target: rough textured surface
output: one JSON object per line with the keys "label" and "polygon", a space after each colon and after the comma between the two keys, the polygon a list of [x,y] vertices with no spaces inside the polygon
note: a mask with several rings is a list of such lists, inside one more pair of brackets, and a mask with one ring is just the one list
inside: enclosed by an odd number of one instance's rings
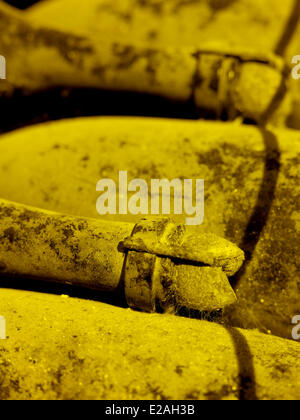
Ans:
{"label": "rough textured surface", "polygon": [[216,324],[164,315],[154,315],[144,314],[95,302],[44,294],[2,289],[0,293],[0,312],[6,317],[8,339],[0,342],[0,399],[205,399],[299,399],[300,393],[299,370],[299,344],[253,332],[231,329]]}
{"label": "rough textured surface", "polygon": [[[110,38],[121,41],[125,39],[129,42],[153,46],[192,46],[225,49],[238,48],[246,51],[253,50],[263,52],[272,51],[284,56],[290,65],[292,57],[300,53],[300,25],[297,29],[297,19],[300,15],[300,2],[296,0],[290,0],[283,2],[279,0],[212,0],[145,0],[119,0],[112,2],[108,0],[89,0],[89,7],[79,0],[52,0],[37,5],[28,11],[27,15],[33,23],[40,23],[50,27],[83,35],[88,34],[96,39]],[[294,111],[290,120],[291,127],[299,127],[298,113],[300,92],[295,83],[292,88],[293,96],[298,99],[294,106]]]}
{"label": "rough textured surface", "polygon": [[[231,280],[239,299],[238,305],[226,313],[218,325],[175,317],[146,315],[99,303],[67,298],[67,294],[89,295],[72,287],[31,283],[28,278],[0,280],[0,315],[6,316],[9,339],[0,343],[0,399],[63,398],[94,398],[279,399],[299,399],[299,344],[251,332],[229,329],[233,324],[291,338],[291,318],[300,311],[299,203],[299,133],[227,125],[168,121],[104,119],[66,122],[23,131],[0,139],[0,196],[72,214],[97,217],[95,185],[99,178],[109,177],[116,180],[120,169],[129,169],[130,178],[204,178],[206,182],[206,205],[205,222],[201,230],[229,238],[246,251],[247,261],[240,274]],[[84,101],[88,103],[89,113],[116,114],[124,93],[110,92],[100,101],[94,88],[134,89],[148,94],[134,96],[139,111],[133,110],[126,99],[120,113],[196,118],[194,103],[206,109],[205,118],[233,119],[241,114],[257,121],[276,92],[268,117],[281,100],[285,87],[276,71],[255,62],[240,66],[240,58],[232,57],[232,50],[274,52],[291,62],[291,57],[300,53],[299,32],[296,27],[300,12],[300,0],[114,0],[50,0],[26,13],[31,25],[22,20],[22,15],[0,6],[0,52],[8,59],[9,81],[1,84],[1,130],[8,130],[26,122],[84,114]],[[224,299],[221,286],[225,275],[219,270],[203,267],[201,276],[182,266],[167,264],[163,258],[156,266],[154,280],[171,273],[173,279],[189,279],[174,286],[182,287],[181,305],[187,296],[190,304],[199,304],[194,290],[207,282],[221,280],[218,299]],[[299,128],[299,84],[294,82],[290,90],[298,102],[289,121],[290,127]],[[14,227],[5,228],[1,243],[10,251],[16,238]],[[66,294],[62,297],[2,289],[13,286]],[[80,106],[74,104],[74,86],[85,86],[79,96]],[[21,94],[55,86],[59,88],[28,97]],[[174,298],[172,292],[159,291],[167,306]],[[76,265],[78,249],[71,248],[68,262]],[[199,54],[204,49],[219,50],[221,55]],[[163,94],[167,99],[162,104],[149,94]],[[92,299],[110,299],[93,291]],[[72,103],[73,114],[65,111],[67,102]],[[212,298],[207,287],[204,303]],[[57,243],[52,242],[51,252],[57,253]],[[7,268],[0,257],[0,272]],[[67,231],[61,236],[69,244]],[[143,275],[144,266],[140,263],[137,267]],[[136,216],[122,219],[136,222]],[[184,315],[200,316],[191,311]],[[282,110],[279,121],[285,120]],[[34,233],[41,233],[39,224]],[[57,94],[57,103],[51,103]]]}
{"label": "rough textured surface", "polygon": [[[96,40],[92,38],[80,37],[72,32],[63,33],[43,27],[30,25],[21,17],[9,12],[0,4],[0,49],[9,64],[10,69],[7,82],[2,82],[0,89],[11,96],[16,88],[26,92],[41,91],[58,86],[65,87],[89,87],[116,91],[131,92],[155,95],[187,104],[191,102],[195,108],[217,116],[228,115],[229,119],[239,116],[257,121],[265,114],[278,91],[276,106],[282,105],[278,114],[284,122],[290,110],[286,86],[289,73],[282,62],[273,58],[265,57],[263,52],[257,57],[257,53],[245,52],[245,56],[239,51],[228,52],[226,47],[204,53],[196,48],[156,46],[151,47],[138,43],[130,44],[127,39],[125,43],[110,39]],[[263,86],[265,92],[263,96],[259,95]]]}
{"label": "rough textured surface", "polygon": [[44,2],[28,10],[26,15],[34,22],[38,22],[48,26],[81,34],[90,33],[100,38],[104,36],[134,42],[138,41],[152,45],[195,45],[202,46],[207,44],[243,47],[247,49],[252,48],[260,51],[275,50],[285,28],[286,23],[293,9],[294,1],[267,0],[263,2],[257,0],[116,0],[112,2],[108,0],[89,0],[89,8],[80,0],[54,0]]}
{"label": "rough textured surface", "polygon": [[96,290],[115,291],[119,285],[125,257],[124,253],[118,251],[118,245],[121,240],[132,232],[134,224],[118,223],[109,224],[91,219],[72,217],[17,204],[0,199],[0,275],[30,276],[34,278],[55,281],[61,284],[79,285],[89,287]]}
{"label": "rough textured surface", "polygon": [[[175,254],[176,261],[169,258],[156,258],[155,250],[150,249],[150,255],[146,252],[132,252],[126,257],[127,249],[120,247],[120,242],[134,230],[134,224],[122,223],[107,223],[98,220],[64,215],[26,206],[0,199],[0,276],[17,276],[24,279],[29,276],[34,279],[53,282],[62,285],[80,286],[95,290],[125,293],[131,307],[152,312],[161,309],[176,312],[183,307],[188,310],[209,311],[219,310],[236,302],[236,297],[229,283],[226,275],[213,259],[211,264],[219,267],[206,267]],[[227,262],[226,268],[235,266],[234,274],[242,266],[242,260],[238,266],[234,258],[236,253],[243,260],[244,254],[236,247],[223,239],[207,237],[205,244],[209,255],[214,250],[214,256],[222,256],[222,249],[227,258],[233,253],[233,265]],[[157,292],[158,288],[162,289],[162,296]],[[124,286],[124,270],[125,272],[125,291]],[[154,224],[149,223],[150,230]],[[150,299],[146,299],[150,293]],[[197,246],[196,240],[193,245]]]}
{"label": "rough textured surface", "polygon": [[158,217],[158,220],[153,218],[152,220],[146,218],[137,224],[132,235],[124,239],[120,245],[126,249],[135,251],[144,252],[177,259],[178,260],[188,261],[191,263],[198,263],[221,268],[228,276],[232,276],[237,273],[242,266],[245,258],[243,251],[239,249],[236,245],[224,239],[213,234],[204,234],[201,230],[193,229],[182,224],[176,224],[171,219]]}
{"label": "rough textured surface", "polygon": [[[293,316],[299,312],[299,275],[300,263],[298,251],[300,237],[299,210],[299,179],[300,133],[286,130],[274,132],[232,124],[143,119],[93,118],[50,124],[24,130],[0,137],[0,196],[7,199],[52,210],[89,217],[98,217],[95,205],[97,198],[96,185],[100,178],[111,178],[118,184],[119,170],[128,170],[128,180],[141,177],[149,184],[151,179],[195,178],[206,179],[205,220],[200,229],[226,238],[240,246],[247,256],[247,262],[237,278],[232,280],[240,302],[231,321],[236,325],[268,331],[290,339],[290,323]],[[138,221],[139,216],[106,216],[106,220]]]}

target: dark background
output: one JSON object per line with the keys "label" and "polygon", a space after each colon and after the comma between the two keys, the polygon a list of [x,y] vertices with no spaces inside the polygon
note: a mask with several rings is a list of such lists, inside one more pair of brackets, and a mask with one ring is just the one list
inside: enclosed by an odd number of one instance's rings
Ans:
{"label": "dark background", "polygon": [[38,2],[40,0],[5,0],[5,2],[13,6],[17,7],[21,9],[25,9],[30,6]]}

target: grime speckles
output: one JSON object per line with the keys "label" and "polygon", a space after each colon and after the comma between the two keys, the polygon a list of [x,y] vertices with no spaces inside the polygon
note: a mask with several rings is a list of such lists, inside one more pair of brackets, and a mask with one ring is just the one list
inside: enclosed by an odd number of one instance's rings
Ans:
{"label": "grime speckles", "polygon": [[37,226],[34,229],[34,231],[36,235],[40,235],[42,232],[46,230],[47,226],[46,224],[41,224]]}
{"label": "grime speckles", "polygon": [[67,240],[73,237],[74,237],[75,230],[76,230],[74,226],[73,227],[69,226],[65,228],[62,231],[62,232],[66,239]]}
{"label": "grime speckles", "polygon": [[[26,50],[46,49],[49,48],[56,50],[61,57],[70,64],[80,68],[82,67],[86,56],[89,56],[94,53],[94,47],[83,37],[63,33],[59,31],[46,28],[34,28],[21,19],[17,20],[14,16],[10,16],[8,12],[0,11],[1,22],[5,28],[2,32],[6,33],[8,37],[2,37],[3,47],[7,55],[14,54],[16,50],[26,48]],[[0,29],[3,27],[0,24]]]}
{"label": "grime speckles", "polygon": [[128,12],[115,9],[113,3],[102,3],[97,6],[96,13],[98,13],[102,18],[104,13],[107,13],[115,16],[122,20],[124,22],[128,24],[130,24],[132,20],[133,16],[131,11],[128,11]]}
{"label": "grime speckles", "polygon": [[87,221],[83,221],[85,220],[81,221],[78,223],[78,230],[81,231],[88,229],[88,225]]}
{"label": "grime speckles", "polygon": [[202,153],[198,155],[198,161],[199,165],[211,165],[212,167],[216,167],[224,164],[224,160],[221,154],[220,150],[216,149],[212,149],[205,153]]}
{"label": "grime speckles", "polygon": [[147,37],[150,41],[156,40],[158,37],[158,32],[154,30],[152,30],[148,32]]}
{"label": "grime speckles", "polygon": [[5,230],[4,229],[3,235],[4,233],[4,238],[6,238],[11,244],[15,241],[17,234],[17,233],[13,227],[11,227],[9,228]]}
{"label": "grime speckles", "polygon": [[112,54],[119,58],[119,62],[116,67],[118,68],[116,69],[125,69],[130,67],[139,59],[139,55],[135,48],[133,46],[125,45],[121,45],[115,42],[112,46]]}
{"label": "grime speckles", "polygon": [[83,67],[84,58],[94,53],[94,49],[85,38],[72,35],[68,35],[55,31],[42,28],[35,32],[34,42],[40,47],[48,47],[56,49],[63,58],[71,64],[79,67]]}
{"label": "grime speckles", "polygon": [[208,0],[209,7],[215,12],[219,12],[224,10],[230,7],[235,3],[238,1],[236,0]]}
{"label": "grime speckles", "polygon": [[233,390],[231,386],[227,385],[223,385],[219,390],[209,391],[204,394],[206,399],[209,401],[220,401],[225,399],[226,398],[231,397],[236,393],[237,395],[237,392],[233,392]]}
{"label": "grime speckles", "polygon": [[160,15],[163,11],[165,1],[159,0],[153,0],[149,2],[148,0],[137,0],[137,6],[141,8],[149,9],[151,12],[157,15]]}
{"label": "grime speckles", "polygon": [[[206,0],[206,2],[202,2],[207,4],[213,14],[213,18],[215,14],[227,9],[233,5],[237,0]],[[173,13],[177,13],[181,11],[181,9],[188,7],[193,6],[195,7],[199,5],[199,0],[176,0],[173,9]]]}

